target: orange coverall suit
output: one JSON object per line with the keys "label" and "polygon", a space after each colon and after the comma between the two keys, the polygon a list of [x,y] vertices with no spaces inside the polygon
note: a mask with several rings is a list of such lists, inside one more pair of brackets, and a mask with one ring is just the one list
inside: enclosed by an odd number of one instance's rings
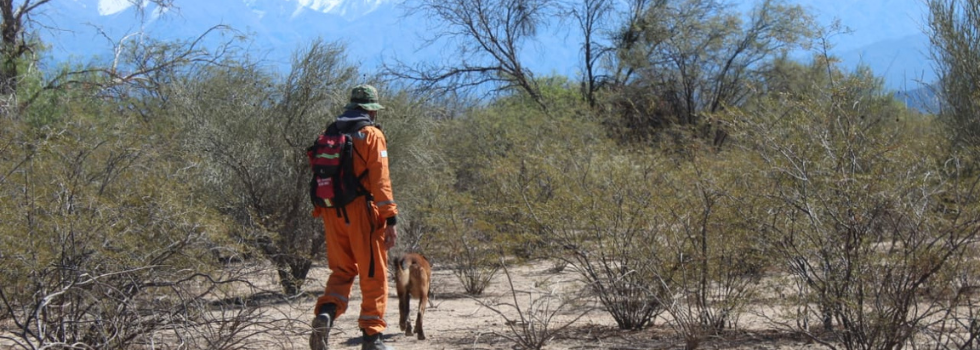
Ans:
{"label": "orange coverall suit", "polygon": [[336,209],[316,207],[312,215],[323,218],[329,267],[332,271],[327,281],[324,294],[318,298],[314,312],[318,311],[323,304],[332,303],[337,306],[336,313],[337,318],[347,310],[350,293],[355,276],[359,277],[363,300],[358,321],[359,327],[369,334],[381,333],[386,327],[385,317],[388,295],[388,269],[384,230],[386,226],[385,220],[396,215],[397,209],[393,199],[388,164],[386,140],[380,129],[373,126],[367,126],[353,134],[355,175],[367,172],[361,183],[373,197],[373,202],[367,200],[366,196],[360,196],[346,206],[347,219],[339,215]]}

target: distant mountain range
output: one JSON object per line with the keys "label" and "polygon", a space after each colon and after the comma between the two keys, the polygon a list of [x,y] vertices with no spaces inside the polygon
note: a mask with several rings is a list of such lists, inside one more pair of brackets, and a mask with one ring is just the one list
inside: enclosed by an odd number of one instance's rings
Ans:
{"label": "distant mountain range", "polygon": [[899,90],[913,90],[934,82],[936,78],[929,55],[929,38],[924,34],[914,34],[905,37],[885,39],[868,45],[839,54],[845,67],[854,68],[859,64],[871,67],[876,74],[884,78],[887,86],[892,89]]}
{"label": "distant mountain range", "polygon": [[915,89],[894,92],[893,95],[897,100],[905,104],[906,107],[925,113],[932,114],[936,114],[940,112],[940,105],[935,86],[926,86]]}
{"label": "distant mountain range", "polygon": [[[165,13],[150,2],[143,12],[148,14],[143,22],[129,0],[69,0],[56,7],[45,8],[45,16],[59,29],[42,31],[42,39],[52,45],[51,53],[56,61],[74,60],[86,61],[95,57],[110,58],[112,43],[142,29],[150,37],[165,39],[193,39],[218,24],[230,27],[251,38],[249,50],[253,55],[263,58],[270,66],[281,67],[289,65],[291,52],[310,43],[314,38],[321,37],[329,41],[347,42],[353,51],[365,53],[364,57],[351,58],[376,60],[377,55],[390,50],[403,50],[407,41],[401,36],[405,31],[393,2],[389,0],[210,0],[203,1],[173,0],[175,7]],[[399,35],[384,35],[383,28]]]}
{"label": "distant mountain range", "polygon": [[[250,52],[272,67],[287,67],[292,52],[318,37],[347,44],[351,59],[362,63],[369,70],[392,58],[410,62],[452,58],[454,53],[440,51],[440,46],[419,51],[424,33],[430,24],[426,18],[406,16],[398,0],[174,0],[175,7],[165,13],[151,4],[145,8],[145,21],[140,21],[130,0],[66,0],[45,8],[42,16],[34,19],[49,26],[40,30],[42,40],[49,44],[52,59],[56,62],[86,62],[94,58],[109,59],[113,43],[142,28],[149,36],[166,39],[192,39],[214,25],[227,25],[251,37]],[[912,90],[935,79],[928,58],[928,39],[923,33],[926,11],[921,1],[860,0],[789,0],[807,7],[825,25],[836,19],[854,32],[832,38],[837,45],[832,53],[841,58],[845,67],[852,68],[860,64],[867,65],[884,78],[889,89]],[[528,48],[529,57],[540,57],[527,65],[540,74],[562,74],[574,78],[579,76],[578,43],[567,36],[547,32]],[[747,9],[750,2],[741,2],[738,8]]]}

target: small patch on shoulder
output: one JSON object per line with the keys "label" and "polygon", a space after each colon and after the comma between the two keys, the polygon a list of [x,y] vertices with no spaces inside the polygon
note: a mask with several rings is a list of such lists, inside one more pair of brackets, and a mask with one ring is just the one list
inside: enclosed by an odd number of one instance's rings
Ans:
{"label": "small patch on shoulder", "polygon": [[382,150],[381,152],[381,156],[382,158],[386,158],[387,156],[387,152],[386,150]]}

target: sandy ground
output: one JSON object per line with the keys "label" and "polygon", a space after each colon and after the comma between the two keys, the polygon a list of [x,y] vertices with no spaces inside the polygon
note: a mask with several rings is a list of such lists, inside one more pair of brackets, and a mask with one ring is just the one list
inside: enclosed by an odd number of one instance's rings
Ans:
{"label": "sandy ground", "polygon": [[[521,349],[508,339],[515,336],[504,317],[487,306],[499,302],[514,303],[506,276],[499,272],[483,295],[475,298],[464,294],[462,285],[449,269],[440,269],[437,264],[433,273],[433,289],[434,299],[424,318],[427,340],[421,340],[404,335],[398,329],[398,302],[393,285],[391,285],[386,319],[390,325],[384,336],[385,343],[399,350],[444,349]],[[548,341],[544,349],[602,349],[617,350],[640,349],[684,349],[684,343],[663,319],[658,318],[654,326],[641,331],[626,331],[618,329],[614,320],[605,312],[597,308],[592,311],[580,306],[563,308],[556,312],[546,312],[555,316],[548,324],[552,328],[567,326]],[[750,315],[744,317],[740,324],[742,329],[726,336],[702,341],[699,349],[819,349],[789,334],[767,329],[764,321]],[[542,291],[549,290],[567,294],[577,286],[575,273],[567,270],[561,273],[552,272],[550,264],[542,263],[509,268],[516,291]],[[315,266],[304,289],[304,296],[288,304],[273,305],[277,311],[300,320],[311,320],[315,297],[319,294],[329,272],[324,266]],[[330,338],[331,349],[360,349],[360,333],[356,323],[360,294],[356,286],[351,299],[351,310],[337,319]],[[291,337],[299,338],[280,343],[284,348],[305,349],[309,330],[303,330]],[[519,319],[519,314],[510,307],[496,306],[509,319]],[[415,318],[417,301],[412,300],[411,320]],[[517,298],[524,304],[531,299],[524,293]],[[581,315],[578,320],[569,324],[570,320]]]}
{"label": "sandy ground", "polygon": [[[284,299],[277,290],[276,273],[268,264],[249,265],[247,279],[253,288],[230,287],[227,291],[234,302],[213,312],[216,319],[224,319],[247,310],[233,305],[247,304],[258,307],[248,314],[252,323],[246,331],[229,331],[233,325],[228,323],[204,324],[199,334],[205,340],[183,341],[162,334],[152,342],[132,349],[193,349],[197,348],[262,349],[307,349],[315,300],[322,292],[329,271],[322,263],[314,266],[300,295]],[[427,340],[420,340],[404,335],[398,328],[398,302],[394,286],[390,285],[389,302],[386,317],[389,327],[384,334],[385,343],[399,350],[424,350],[437,349],[470,350],[521,349],[511,338],[516,336],[509,326],[521,324],[507,321],[521,318],[517,312],[498,303],[515,303],[505,273],[498,273],[483,295],[476,298],[465,295],[461,283],[449,269],[441,268],[436,262],[432,284],[433,300],[424,318]],[[579,304],[558,308],[556,299],[542,299],[538,292],[533,298],[521,293],[519,299],[525,311],[529,300],[550,300],[551,304],[538,304],[537,309],[552,317],[547,323],[535,323],[539,327],[546,325],[554,331],[543,349],[598,349],[611,350],[654,349],[684,349],[685,342],[663,317],[657,318],[653,326],[640,331],[619,330],[610,315],[601,309]],[[703,340],[697,349],[779,350],[820,348],[788,333],[772,330],[771,324],[758,315],[766,312],[766,306],[760,305],[743,317],[739,323],[741,329],[722,336]],[[578,276],[572,271],[553,272],[551,263],[542,262],[521,266],[511,266],[509,270],[514,289],[520,291],[552,291],[562,295],[570,295],[577,287]],[[361,296],[355,284],[348,312],[337,319],[330,338],[331,349],[361,349],[361,335],[356,322]],[[413,299],[411,312],[413,321],[418,302]],[[0,341],[0,349],[10,348],[10,342]],[[235,339],[229,344],[215,339]]]}

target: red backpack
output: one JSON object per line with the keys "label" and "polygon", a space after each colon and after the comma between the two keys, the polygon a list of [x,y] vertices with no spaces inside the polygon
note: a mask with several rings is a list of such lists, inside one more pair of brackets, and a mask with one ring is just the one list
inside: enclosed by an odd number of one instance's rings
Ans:
{"label": "red backpack", "polygon": [[[345,133],[338,129],[336,123],[331,123],[323,133],[319,135],[313,145],[307,149],[307,154],[313,175],[310,184],[310,198],[315,206],[329,208],[338,208],[338,211],[359,196],[370,194],[363,187],[360,180],[363,175],[359,176],[354,174],[353,158],[356,153],[353,146],[353,139],[351,133]],[[358,131],[367,124],[355,126],[353,133]]]}

